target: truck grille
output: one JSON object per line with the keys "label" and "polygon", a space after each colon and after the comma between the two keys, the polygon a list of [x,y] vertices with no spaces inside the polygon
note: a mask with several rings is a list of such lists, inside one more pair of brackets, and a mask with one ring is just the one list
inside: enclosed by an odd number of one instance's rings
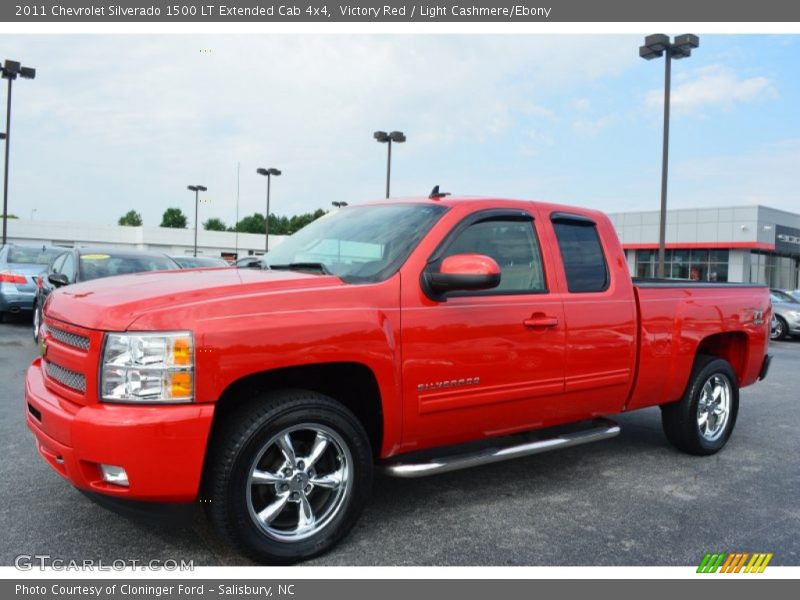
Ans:
{"label": "truck grille", "polygon": [[64,344],[84,351],[88,351],[90,346],[90,341],[88,337],[72,333],[50,326],[48,330],[53,338]]}
{"label": "truck grille", "polygon": [[84,375],[70,370],[48,361],[43,361],[46,373],[51,379],[68,388],[82,393],[86,393],[86,380]]}

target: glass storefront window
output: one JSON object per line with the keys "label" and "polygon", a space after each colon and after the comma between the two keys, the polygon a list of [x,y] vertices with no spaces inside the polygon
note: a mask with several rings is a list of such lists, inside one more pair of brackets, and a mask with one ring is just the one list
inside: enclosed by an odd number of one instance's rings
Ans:
{"label": "glass storefront window", "polygon": [[[727,282],[728,276],[729,250],[720,250],[699,249],[695,250],[667,250],[665,254],[665,276],[669,278],[689,280]],[[637,250],[635,257],[635,268],[636,276],[642,278],[654,278],[657,270],[658,250]]]}

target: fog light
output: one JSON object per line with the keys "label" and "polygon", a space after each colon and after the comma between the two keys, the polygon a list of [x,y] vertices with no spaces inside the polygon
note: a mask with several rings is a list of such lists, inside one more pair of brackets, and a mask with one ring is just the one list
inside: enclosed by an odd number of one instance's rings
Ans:
{"label": "fog light", "polygon": [[129,483],[127,474],[124,468],[119,466],[100,464],[100,469],[102,473],[104,481],[117,485],[128,487]]}

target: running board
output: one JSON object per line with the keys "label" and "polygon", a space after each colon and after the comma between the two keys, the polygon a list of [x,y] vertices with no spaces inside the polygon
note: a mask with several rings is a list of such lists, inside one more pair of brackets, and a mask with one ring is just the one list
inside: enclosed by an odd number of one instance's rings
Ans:
{"label": "running board", "polygon": [[619,434],[620,426],[612,420],[602,418],[594,420],[589,428],[560,434],[552,437],[501,447],[493,447],[475,451],[449,455],[442,455],[418,462],[387,461],[381,465],[383,472],[389,476],[405,478],[415,478],[473,467],[580,445],[612,438]]}

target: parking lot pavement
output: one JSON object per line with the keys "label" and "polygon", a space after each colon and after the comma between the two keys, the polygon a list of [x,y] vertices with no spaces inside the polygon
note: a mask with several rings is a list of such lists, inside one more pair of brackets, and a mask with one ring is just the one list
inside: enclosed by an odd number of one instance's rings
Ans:
{"label": "parking lot pavement", "polygon": [[[739,418],[733,437],[723,452],[708,458],[689,457],[670,448],[662,435],[658,408],[619,416],[622,434],[614,440],[419,480],[376,479],[372,499],[352,534],[335,550],[307,564],[331,565],[697,565],[706,551],[774,552],[773,564],[800,565],[800,469],[796,468],[800,447],[800,340],[772,343],[773,365],[767,380],[742,391]],[[64,559],[194,560],[195,565],[234,565],[249,564],[217,538],[200,510],[187,526],[168,528],[129,520],[94,504],[67,484],[39,458],[24,422],[22,394],[24,370],[36,353],[28,322],[18,319],[10,324],[0,324],[0,405],[0,565],[11,565],[18,554],[45,554]]]}

